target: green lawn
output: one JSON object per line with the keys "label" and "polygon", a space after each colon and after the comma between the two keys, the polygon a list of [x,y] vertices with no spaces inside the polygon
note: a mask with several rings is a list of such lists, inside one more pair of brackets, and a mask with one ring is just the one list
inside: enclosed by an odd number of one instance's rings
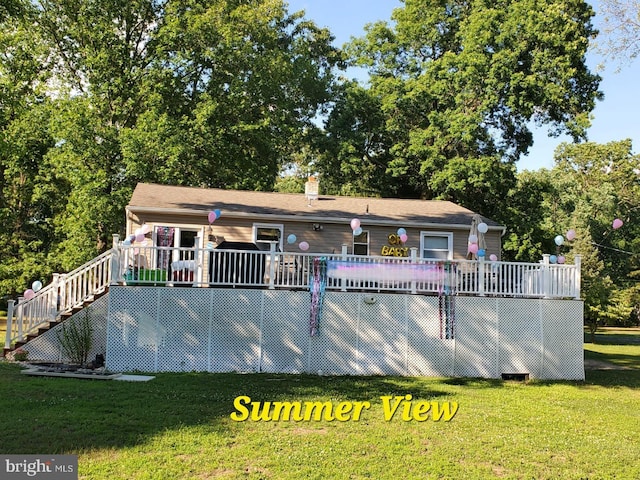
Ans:
{"label": "green lawn", "polygon": [[[80,478],[92,479],[362,479],[463,478],[566,479],[640,479],[640,366],[640,344],[632,334],[624,344],[585,344],[587,358],[607,360],[629,369],[587,371],[586,382],[504,382],[499,380],[383,377],[329,377],[259,374],[160,374],[147,383],[30,377],[19,374],[19,366],[0,362],[0,407],[6,428],[0,449],[4,453],[78,453]],[[363,411],[361,421],[231,421],[235,398],[243,394],[256,401],[329,401],[334,406],[343,401],[369,401],[372,408]],[[449,421],[403,421],[399,412],[391,421],[384,421],[381,397],[390,395],[437,402],[458,402],[458,413]]]}

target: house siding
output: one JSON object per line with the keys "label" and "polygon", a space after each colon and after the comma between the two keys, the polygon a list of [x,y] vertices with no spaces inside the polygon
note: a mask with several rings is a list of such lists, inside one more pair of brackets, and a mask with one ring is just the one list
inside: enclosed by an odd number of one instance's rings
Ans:
{"label": "house siding", "polygon": [[[129,213],[129,222],[128,235],[146,223],[154,227],[159,226],[170,226],[199,231],[202,241],[201,245],[205,246],[209,241],[222,240],[237,242],[253,242],[253,227],[254,223],[283,225],[283,251],[288,252],[299,251],[298,243],[304,241],[310,245],[309,251],[315,253],[341,253],[343,244],[347,244],[347,253],[353,253],[353,232],[348,224],[327,222],[323,223],[303,220],[299,221],[282,221],[259,217],[239,217],[223,216],[208,226],[206,215],[198,216],[160,213],[140,215]],[[416,248],[420,257],[420,232],[453,232],[453,259],[464,259],[467,255],[469,229],[465,226],[451,228],[444,225],[431,228],[423,228],[403,227],[407,230],[408,241],[401,247]],[[395,234],[402,225],[368,225],[365,219],[361,219],[361,227],[369,233],[369,255],[381,255],[384,246],[397,246],[389,244],[389,234]],[[500,258],[502,230],[490,229],[485,235],[487,256],[493,253]],[[287,244],[287,237],[291,234],[296,235],[296,243]],[[313,230],[314,223],[321,225],[322,229],[318,231]]]}

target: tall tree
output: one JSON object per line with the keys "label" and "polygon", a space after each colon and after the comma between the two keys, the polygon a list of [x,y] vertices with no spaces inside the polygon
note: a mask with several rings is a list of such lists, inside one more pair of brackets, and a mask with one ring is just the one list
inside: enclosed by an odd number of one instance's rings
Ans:
{"label": "tall tree", "polygon": [[[598,96],[599,77],[590,72],[584,62],[589,39],[596,35],[590,21],[594,11],[586,2],[573,0],[502,0],[497,2],[460,0],[407,0],[392,15],[393,24],[381,22],[369,26],[365,37],[354,41],[348,48],[353,63],[369,69],[369,108],[378,108],[383,119],[386,171],[399,179],[398,183],[410,186],[418,197],[451,199],[489,215],[499,215],[495,208],[501,195],[514,185],[514,164],[532,145],[531,122],[549,125],[552,134],[567,133],[577,139],[584,137],[589,115]],[[337,117],[346,115],[351,107],[348,103],[332,113]],[[362,140],[354,136],[354,150],[362,150]]]}
{"label": "tall tree", "polygon": [[606,59],[614,61],[622,65],[636,58],[640,52],[640,0],[599,0],[599,12],[602,19],[601,33],[598,38],[597,49]]}

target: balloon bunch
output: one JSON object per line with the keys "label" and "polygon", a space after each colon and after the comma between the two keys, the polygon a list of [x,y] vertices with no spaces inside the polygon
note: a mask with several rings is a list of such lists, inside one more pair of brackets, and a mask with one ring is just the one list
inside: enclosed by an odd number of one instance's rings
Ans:
{"label": "balloon bunch", "polygon": [[219,209],[215,209],[215,210],[209,212],[208,215],[208,219],[209,225],[210,225],[216,221],[217,219],[221,217],[221,212]]}
{"label": "balloon bunch", "polygon": [[[303,241],[298,244],[299,249],[303,251],[307,251],[310,247],[308,243],[309,242]],[[289,234],[287,238],[287,243],[290,244],[294,244],[297,240],[297,238],[295,234]]]}
{"label": "balloon bunch", "polygon": [[23,296],[25,300],[29,300],[35,297],[35,294],[42,289],[43,285],[39,280],[35,280],[32,284],[31,288],[24,291]]}
{"label": "balloon bunch", "polygon": [[402,228],[398,228],[397,233],[398,237],[402,243],[403,244],[405,244],[407,242],[408,238],[407,234],[406,229]]}
{"label": "balloon bunch", "polygon": [[151,232],[151,228],[148,224],[144,224],[139,228],[135,230],[133,234],[128,237],[123,241],[123,245],[127,246],[131,245],[135,242],[141,243],[142,246],[145,246],[149,244],[149,239],[146,238],[146,235]]}
{"label": "balloon bunch", "polygon": [[354,236],[358,236],[362,234],[363,231],[361,227],[361,223],[359,219],[357,218],[353,218],[350,223],[351,228]]}
{"label": "balloon bunch", "polygon": [[[474,254],[480,257],[486,257],[486,249],[479,247],[479,239],[477,235],[471,234],[468,240],[468,253]],[[477,225],[477,229],[479,233],[484,234],[488,231],[488,224],[482,222]]]}

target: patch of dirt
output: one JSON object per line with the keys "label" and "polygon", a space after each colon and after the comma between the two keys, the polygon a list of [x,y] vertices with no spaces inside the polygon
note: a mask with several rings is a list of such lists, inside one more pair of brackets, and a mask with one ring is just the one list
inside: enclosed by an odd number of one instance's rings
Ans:
{"label": "patch of dirt", "polygon": [[586,370],[629,370],[629,367],[617,365],[609,362],[599,360],[589,359],[584,359],[584,365]]}

